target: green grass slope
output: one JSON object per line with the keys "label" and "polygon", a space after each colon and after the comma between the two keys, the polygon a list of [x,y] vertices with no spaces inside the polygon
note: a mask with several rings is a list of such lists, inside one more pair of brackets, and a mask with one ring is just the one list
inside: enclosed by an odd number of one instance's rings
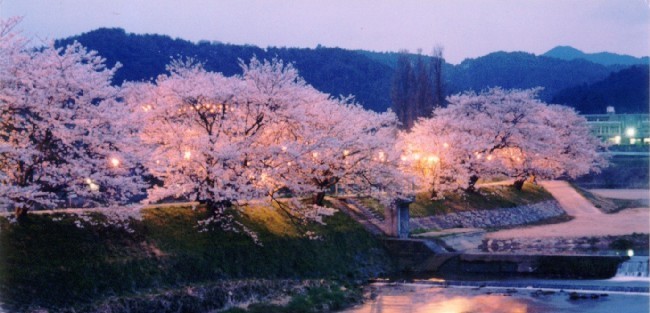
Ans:
{"label": "green grass slope", "polygon": [[517,190],[513,185],[498,185],[481,187],[479,191],[451,194],[440,200],[431,200],[428,193],[421,193],[417,195],[415,201],[410,206],[410,212],[412,217],[419,217],[464,211],[498,209],[499,208],[506,208],[535,203],[555,199],[542,186],[526,183],[521,190]]}
{"label": "green grass slope", "polygon": [[[26,223],[11,223],[5,218],[0,218],[0,301],[11,311],[31,306],[50,308],[81,305],[95,302],[110,296],[132,295],[150,292],[163,288],[176,288],[192,284],[231,279],[251,278],[288,279],[362,279],[390,270],[390,263],[380,243],[349,217],[341,213],[325,218],[326,226],[312,223],[298,229],[281,211],[266,207],[248,208],[235,218],[258,234],[259,244],[243,233],[223,231],[216,226],[203,231],[197,222],[208,217],[206,210],[184,207],[160,207],[143,209],[143,219],[130,222],[130,230],[112,226],[91,225],[74,215],[64,214],[32,214]],[[301,234],[310,230],[319,239],[309,239]],[[90,221],[102,221],[105,216],[94,214]]]}

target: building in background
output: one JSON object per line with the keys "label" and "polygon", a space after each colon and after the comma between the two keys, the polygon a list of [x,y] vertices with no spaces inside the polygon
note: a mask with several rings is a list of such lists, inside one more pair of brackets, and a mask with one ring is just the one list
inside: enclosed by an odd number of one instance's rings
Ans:
{"label": "building in background", "polygon": [[592,129],[593,133],[602,140],[610,143],[614,145],[650,145],[650,114],[616,114],[613,106],[607,106],[607,114],[593,114],[583,115],[587,120]]}

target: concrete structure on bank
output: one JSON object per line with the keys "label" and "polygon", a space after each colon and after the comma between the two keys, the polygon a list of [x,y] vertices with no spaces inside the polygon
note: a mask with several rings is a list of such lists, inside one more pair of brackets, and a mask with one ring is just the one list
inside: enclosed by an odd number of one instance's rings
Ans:
{"label": "concrete structure on bank", "polygon": [[613,106],[608,106],[606,114],[593,114],[583,115],[592,129],[593,134],[605,141],[615,145],[650,145],[650,114],[616,114]]}
{"label": "concrete structure on bank", "polygon": [[394,200],[391,206],[389,206],[386,216],[387,235],[394,237],[401,238],[408,238],[410,234],[409,219],[410,221],[409,206],[415,199],[411,197],[407,197],[405,198],[398,198]]}

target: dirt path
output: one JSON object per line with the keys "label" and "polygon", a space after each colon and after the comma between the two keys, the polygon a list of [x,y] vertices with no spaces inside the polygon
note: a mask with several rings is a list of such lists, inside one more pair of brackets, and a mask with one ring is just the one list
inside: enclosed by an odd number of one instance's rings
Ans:
{"label": "dirt path", "polygon": [[499,231],[486,234],[486,238],[500,239],[515,238],[573,237],[617,235],[622,235],[636,233],[650,233],[650,208],[639,208],[629,209],[613,214],[604,214],[578,193],[567,182],[557,181],[549,181],[541,183],[556,199],[567,213],[575,218],[571,221],[564,223],[517,228]]}
{"label": "dirt path", "polygon": [[549,191],[567,213],[567,214],[571,216],[595,215],[604,214],[590,202],[581,195],[565,181],[545,181],[540,184],[548,191]]}
{"label": "dirt path", "polygon": [[522,238],[565,237],[603,236],[612,235],[623,235],[635,233],[650,233],[650,210],[647,208],[636,208],[622,211],[615,214],[611,214],[587,215],[577,216],[572,220],[565,223],[535,226],[498,231],[486,235],[487,238],[501,239],[510,238]]}

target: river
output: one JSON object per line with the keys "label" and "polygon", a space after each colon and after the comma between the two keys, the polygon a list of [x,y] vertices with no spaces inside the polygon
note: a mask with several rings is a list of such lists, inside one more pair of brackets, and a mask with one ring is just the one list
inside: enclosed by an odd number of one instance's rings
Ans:
{"label": "river", "polygon": [[575,312],[598,313],[624,312],[629,313],[648,313],[650,308],[650,294],[648,290],[650,282],[647,278],[619,278],[608,280],[509,280],[478,282],[447,282],[439,280],[423,281],[411,283],[375,283],[368,287],[367,295],[372,299],[361,305],[342,312],[348,313],[501,313]]}

